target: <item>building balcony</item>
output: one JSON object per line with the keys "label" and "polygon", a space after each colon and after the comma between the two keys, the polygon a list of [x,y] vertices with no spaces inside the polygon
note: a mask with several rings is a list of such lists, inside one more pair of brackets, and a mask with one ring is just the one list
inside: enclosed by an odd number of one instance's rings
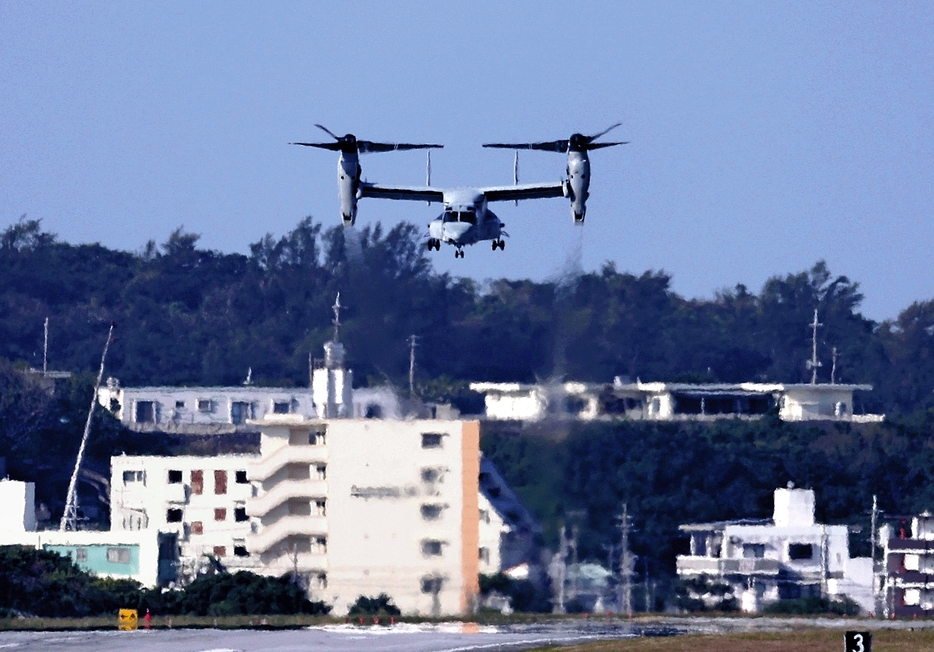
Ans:
{"label": "building balcony", "polygon": [[328,447],[311,445],[297,446],[287,445],[262,460],[248,466],[248,477],[253,481],[265,481],[285,466],[289,464],[307,464],[326,463],[328,456]]}
{"label": "building balcony", "polygon": [[713,576],[742,575],[778,576],[781,564],[779,560],[760,558],[746,558],[728,559],[702,556],[678,556],[677,561],[677,574],[682,575],[709,575]]}
{"label": "building balcony", "polygon": [[295,571],[325,573],[328,569],[328,559],[326,553],[311,553],[305,552],[293,554],[285,550],[283,553],[270,558],[263,558],[263,567],[265,572],[273,573],[278,576]]}
{"label": "building balcony", "polygon": [[247,510],[250,515],[261,517],[288,500],[294,498],[300,498],[312,500],[325,498],[327,494],[327,482],[323,480],[298,480],[290,479],[278,483],[262,496],[247,499]]}
{"label": "building balcony", "polygon": [[257,553],[263,553],[270,550],[290,536],[326,536],[328,527],[326,517],[320,516],[311,516],[289,515],[277,520],[273,523],[263,526],[258,533],[248,535],[246,541],[248,550]]}
{"label": "building balcony", "polygon": [[920,553],[929,552],[934,553],[934,541],[921,539],[911,539],[891,538],[888,542],[887,547],[888,551],[894,551]]}
{"label": "building balcony", "polygon": [[923,571],[903,570],[891,573],[891,577],[894,581],[895,585],[901,587],[909,586],[913,587],[919,587],[934,586],[934,575]]}

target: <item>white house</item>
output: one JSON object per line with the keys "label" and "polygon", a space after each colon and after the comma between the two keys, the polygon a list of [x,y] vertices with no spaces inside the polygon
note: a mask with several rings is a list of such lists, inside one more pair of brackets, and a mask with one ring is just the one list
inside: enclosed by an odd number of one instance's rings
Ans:
{"label": "white house", "polygon": [[679,528],[690,536],[690,555],[677,556],[677,571],[680,578],[704,577],[729,584],[743,611],[756,612],[764,605],[778,600],[815,596],[838,598],[845,595],[859,604],[864,613],[874,611],[872,562],[870,558],[850,558],[847,526],[814,523],[814,491],[788,488],[774,490],[774,517],[770,520],[747,520],[683,525]]}

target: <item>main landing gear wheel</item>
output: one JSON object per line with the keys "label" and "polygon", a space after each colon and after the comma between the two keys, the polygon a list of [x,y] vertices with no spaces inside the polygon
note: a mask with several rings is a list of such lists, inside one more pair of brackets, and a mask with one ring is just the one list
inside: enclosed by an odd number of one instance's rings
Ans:
{"label": "main landing gear wheel", "polygon": [[455,253],[455,258],[464,258],[464,253],[466,253],[462,250],[456,250]]}
{"label": "main landing gear wheel", "polygon": [[505,246],[505,241],[501,239],[497,239],[499,240],[494,240],[492,243],[492,250],[494,251],[498,248],[501,250],[503,250]]}

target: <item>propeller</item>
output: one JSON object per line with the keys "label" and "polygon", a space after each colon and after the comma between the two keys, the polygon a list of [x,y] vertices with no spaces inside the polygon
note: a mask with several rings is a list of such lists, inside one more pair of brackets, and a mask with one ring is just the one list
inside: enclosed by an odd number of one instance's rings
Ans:
{"label": "propeller", "polygon": [[367,153],[437,148],[442,148],[444,145],[434,144],[388,143],[381,143],[364,140],[359,140],[352,134],[347,134],[343,136],[338,136],[320,124],[314,125],[333,138],[336,142],[298,142],[289,144],[307,146],[350,154],[351,153]]}
{"label": "propeller", "polygon": [[518,150],[523,149],[560,152],[575,151],[589,151],[628,143],[630,141],[597,143],[592,142],[621,125],[621,123],[617,123],[596,134],[588,136],[577,133],[573,134],[569,139],[542,142],[526,143],[494,143],[482,144],[486,148],[501,148]]}

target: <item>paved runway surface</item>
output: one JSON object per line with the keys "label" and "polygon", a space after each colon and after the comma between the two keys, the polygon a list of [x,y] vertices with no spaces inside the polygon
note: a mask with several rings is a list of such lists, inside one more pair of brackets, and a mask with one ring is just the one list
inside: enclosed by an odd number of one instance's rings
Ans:
{"label": "paved runway surface", "polygon": [[490,627],[468,624],[453,623],[437,625],[412,625],[402,624],[391,627],[362,627],[343,625],[281,631],[229,630],[141,630],[133,632],[102,631],[92,632],[0,632],[0,652],[40,651],[47,652],[154,652],[168,650],[175,652],[295,652],[311,650],[346,652],[361,650],[380,652],[465,652],[476,650],[518,650],[547,645],[566,644],[604,638],[621,638],[633,635],[628,627],[569,627],[565,625]]}

